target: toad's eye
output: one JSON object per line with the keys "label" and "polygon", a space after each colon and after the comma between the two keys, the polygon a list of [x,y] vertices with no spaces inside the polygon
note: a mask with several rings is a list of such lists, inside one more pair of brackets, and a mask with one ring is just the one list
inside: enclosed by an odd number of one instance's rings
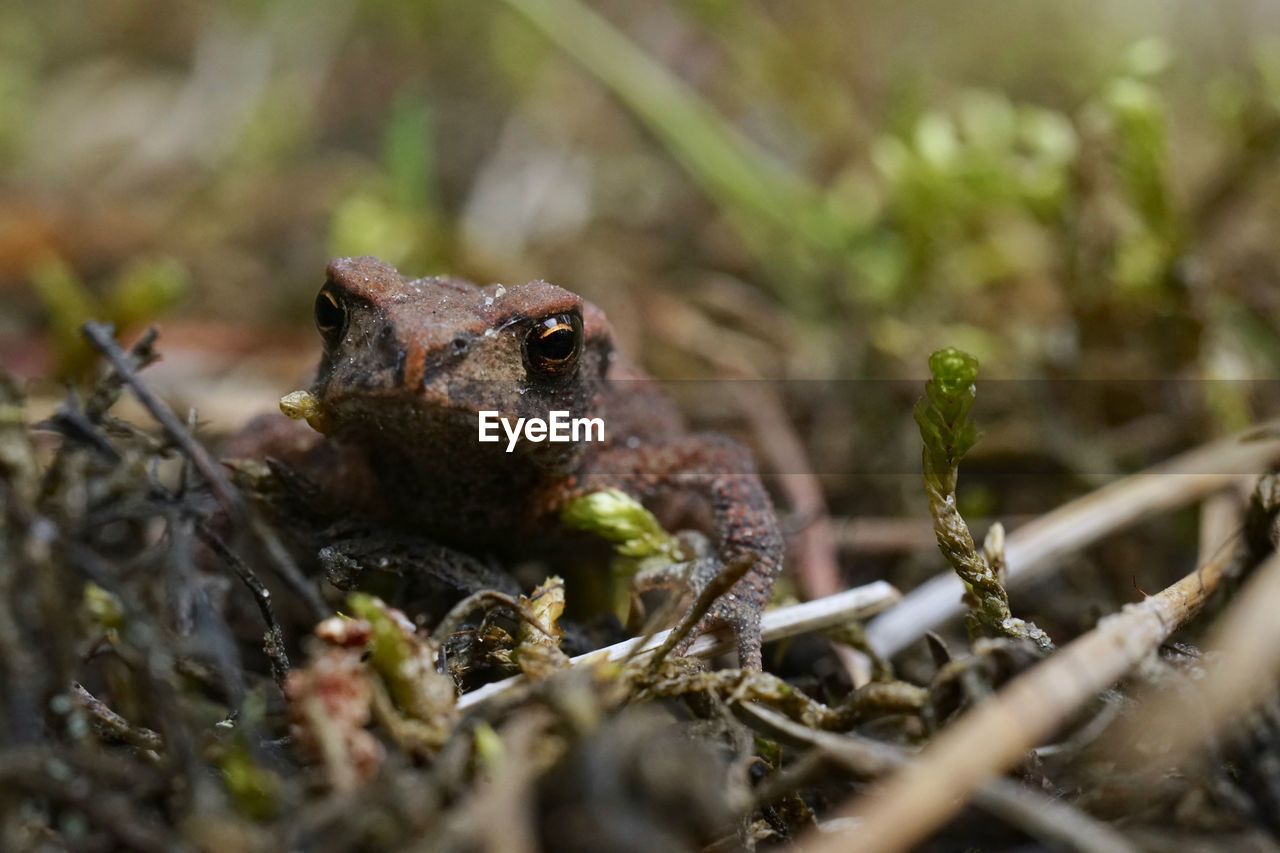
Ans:
{"label": "toad's eye", "polygon": [[314,313],[316,325],[321,334],[326,346],[332,347],[341,339],[345,331],[347,315],[345,310],[334,293],[327,287],[321,290],[316,298],[314,306]]}
{"label": "toad's eye", "polygon": [[536,323],[527,333],[523,347],[525,366],[531,374],[549,379],[561,378],[570,374],[577,363],[582,349],[583,333],[583,320],[578,312],[550,315]]}

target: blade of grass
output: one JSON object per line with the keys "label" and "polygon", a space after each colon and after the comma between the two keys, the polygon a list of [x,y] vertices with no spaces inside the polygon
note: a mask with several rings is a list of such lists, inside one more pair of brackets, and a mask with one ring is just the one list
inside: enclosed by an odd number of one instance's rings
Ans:
{"label": "blade of grass", "polygon": [[670,151],[701,187],[722,207],[752,245],[751,224],[741,222],[742,215],[793,237],[819,251],[836,252],[846,243],[849,230],[827,204],[822,191],[751,142],[714,111],[697,93],[637,47],[605,18],[577,0],[502,0],[609,88]]}

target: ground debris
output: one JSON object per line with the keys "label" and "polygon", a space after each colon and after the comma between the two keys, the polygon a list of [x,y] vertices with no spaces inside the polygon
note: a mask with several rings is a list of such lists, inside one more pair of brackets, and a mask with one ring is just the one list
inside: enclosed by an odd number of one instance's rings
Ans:
{"label": "ground debris", "polygon": [[[159,415],[156,427],[117,420],[110,407],[126,388],[166,413],[138,372],[158,354],[152,334],[127,351],[106,345],[112,366],[93,389],[68,395],[56,415],[34,428],[25,418],[19,386],[0,375],[0,663],[5,701],[0,707],[0,848],[28,849],[39,839],[81,849],[375,849],[424,844],[442,850],[777,849],[816,831],[838,833],[831,806],[929,753],[930,743],[1023,674],[1056,660],[1035,642],[1002,636],[932,638],[933,659],[896,678],[886,660],[858,687],[834,677],[839,660],[824,639],[777,650],[767,673],[717,668],[680,655],[679,634],[651,659],[569,662],[561,647],[578,627],[566,615],[574,591],[553,574],[526,596],[494,567],[411,538],[380,538],[354,526],[322,528],[306,506],[308,487],[277,466],[240,463],[215,487],[197,418]],[[979,788],[972,801],[983,819],[963,813],[946,828],[947,839],[990,850],[1035,839],[1116,850],[1170,833],[1169,825],[1227,836],[1273,833],[1280,749],[1274,696],[1228,730],[1205,724],[1192,759],[1160,761],[1160,745],[1129,737],[1125,753],[1114,740],[1151,708],[1193,727],[1201,697],[1190,687],[1220,664],[1183,637],[1082,710],[1003,778]],[[1257,497],[1248,563],[1264,562],[1273,524],[1268,479]],[[1051,625],[1081,624],[1079,597],[1047,603],[1031,598],[1019,604]],[[521,671],[527,678],[484,703],[458,705],[462,691]],[[995,585],[1004,582],[999,531],[982,551]],[[420,607],[427,591],[455,603]],[[1135,750],[1146,760],[1122,766],[1118,757]],[[662,547],[677,541],[635,528]]]}

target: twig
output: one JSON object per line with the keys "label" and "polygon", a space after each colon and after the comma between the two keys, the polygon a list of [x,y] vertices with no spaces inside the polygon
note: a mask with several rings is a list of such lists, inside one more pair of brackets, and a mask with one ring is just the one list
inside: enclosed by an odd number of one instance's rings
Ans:
{"label": "twig", "polygon": [[[878,581],[825,598],[765,612],[762,619],[762,638],[766,643],[803,633],[820,630],[850,621],[865,618],[889,606],[898,599],[899,593],[887,582]],[[666,630],[647,639],[635,638],[572,658],[569,665],[591,664],[608,661],[619,661],[652,654],[667,640],[671,632]],[[485,685],[460,697],[457,708],[464,710],[488,701],[524,682],[522,675]],[[730,638],[718,632],[700,635],[684,654],[693,657],[709,657],[732,649]]]}
{"label": "twig", "polygon": [[[85,337],[111,364],[116,373],[172,440],[192,462],[208,483],[224,509],[235,520],[243,519],[245,512],[243,501],[224,471],[186,429],[173,411],[141,382],[136,368],[115,340],[113,327],[109,324],[86,322],[82,328]],[[154,338],[154,331],[149,331],[148,335]]]}
{"label": "twig", "polygon": [[[96,423],[115,405],[126,385],[126,377],[117,369],[98,382],[85,405],[85,411],[88,417]],[[161,358],[154,347],[159,333],[155,327],[149,327],[130,349],[129,356],[134,370],[141,370]]]}
{"label": "twig", "polygon": [[202,522],[196,526],[197,537],[220,557],[232,569],[252,595],[266,626],[263,646],[271,667],[273,678],[283,692],[284,683],[290,669],[290,664],[284,646],[284,636],[271,605],[271,594],[246,563]]}
{"label": "twig", "polygon": [[92,694],[79,683],[71,683],[71,694],[84,710],[91,715],[99,731],[113,738],[143,750],[158,752],[163,749],[163,739],[159,733],[142,726],[136,726],[121,716]]}
{"label": "twig", "polygon": [[73,389],[69,389],[63,402],[48,420],[40,424],[35,428],[48,428],[63,436],[91,447],[109,462],[116,463],[121,461],[120,453],[96,427],[101,415],[96,419],[92,418],[80,407],[78,398]]}
{"label": "twig", "polygon": [[[795,747],[815,749],[842,764],[859,778],[873,779],[891,772],[912,756],[913,752],[901,746],[850,733],[836,733],[803,725],[778,710],[759,703],[740,703],[736,708],[736,713],[769,737]],[[789,787],[780,790],[762,792],[761,799],[766,801],[795,789]]]}
{"label": "twig", "polygon": [[936,550],[931,520],[925,518],[875,517],[833,519],[832,533],[836,550],[846,553],[872,555],[928,551]]}
{"label": "twig", "polygon": [[442,647],[448,638],[469,614],[487,602],[507,607],[516,612],[522,622],[531,626],[546,636],[551,636],[543,625],[542,621],[529,604],[507,594],[494,590],[485,589],[474,592],[454,605],[432,632],[431,639],[432,643]]}
{"label": "twig", "polygon": [[[1270,437],[1258,439],[1256,435],[1270,435],[1280,424],[1272,424],[1197,448],[1079,498],[1011,532],[1006,539],[1006,553],[1011,589],[1037,576],[1063,558],[1144,517],[1185,505],[1227,487],[1240,476],[1260,471],[1280,457],[1280,441]],[[950,572],[936,576],[907,594],[898,606],[869,622],[866,634],[872,648],[881,656],[890,657],[962,611],[963,584]]]}
{"label": "twig", "polygon": [[[839,814],[858,820],[858,842],[860,851],[896,851],[910,848],[958,810],[986,780],[1018,762],[1028,751],[1066,721],[1083,704],[1120,678],[1197,612],[1235,562],[1232,541],[1221,546],[1210,563],[1205,564],[1165,590],[1102,620],[1097,627],[1005,686],[996,696],[967,714],[932,741],[918,759],[905,766],[875,792],[846,804]],[[846,847],[835,840],[819,840],[804,848],[807,853],[833,853]]]}
{"label": "twig", "polygon": [[1233,532],[1241,527],[1243,520],[1243,503],[1241,495],[1230,491],[1224,491],[1209,496],[1201,505],[1198,532],[1197,564],[1204,564],[1210,561],[1220,544],[1231,536]]}
{"label": "twig", "polygon": [[[1131,853],[1135,847],[1111,828],[1063,802],[1051,799],[1012,780],[994,779],[985,783],[974,797],[975,804],[1038,839],[1056,841],[1081,853]],[[751,721],[753,727],[796,747],[807,748],[845,766],[857,777],[871,779],[887,774],[911,759],[914,753],[906,748],[854,735],[823,731],[801,725],[775,709],[756,703],[742,703],[737,712]],[[767,802],[797,788],[793,778],[778,786],[766,785],[755,796],[756,803]],[[851,822],[849,842],[856,844],[860,838],[858,825]]]}
{"label": "twig", "polygon": [[1078,853],[1136,853],[1138,847],[1109,826],[1061,800],[1053,799],[1038,791],[1009,779],[993,779],[984,784],[974,798],[974,804],[1043,842],[1055,842]]}
{"label": "twig", "polygon": [[319,621],[331,615],[331,609],[322,598],[316,586],[300,569],[274,530],[255,513],[250,519],[249,527],[272,561],[279,576],[290,589],[300,597],[309,610],[313,619]]}
{"label": "twig", "polygon": [[[83,333],[90,342],[112,365],[121,382],[129,387],[137,398],[161,426],[165,433],[204,478],[233,522],[243,522],[247,516],[244,500],[231,483],[225,471],[195,439],[170,408],[141,381],[135,366],[114,339],[112,326],[88,321],[83,327]],[[316,620],[324,618],[331,613],[314,586],[300,571],[274,533],[255,517],[250,519],[250,529],[266,549],[282,579],[305,603]],[[152,328],[143,338],[149,347],[157,335]]]}
{"label": "twig", "polygon": [[[50,418],[47,426],[68,435],[67,429],[71,430],[70,435],[90,441],[106,452],[107,458],[114,458],[117,454],[111,443],[93,429],[84,429],[84,422],[94,425],[100,424],[109,409],[118,399],[125,384],[120,374],[114,370],[109,372],[98,381],[82,409],[75,394],[69,392],[63,402]],[[63,442],[42,475],[40,488],[41,500],[52,496],[66,473],[66,467],[75,443]],[[159,357],[153,348],[158,332],[150,328],[131,348],[127,357],[137,370],[155,361]]]}
{"label": "twig", "polygon": [[[1231,607],[1217,620],[1206,645],[1206,658],[1216,661],[1217,665],[1207,669],[1203,677],[1187,683],[1184,687],[1197,693],[1196,705],[1199,710],[1196,726],[1189,726],[1184,715],[1154,708],[1149,714],[1139,711],[1120,724],[1114,742],[1122,744],[1152,742],[1160,744],[1162,762],[1173,766],[1191,754],[1211,733],[1220,731],[1275,691],[1274,674],[1280,661],[1280,621],[1275,617],[1280,605],[1280,555],[1273,555],[1254,571],[1240,590],[1235,593]],[[1140,704],[1152,697],[1139,697]]]}
{"label": "twig", "polygon": [[56,803],[69,805],[83,812],[90,822],[106,831],[115,843],[112,848],[163,853],[193,850],[192,846],[154,817],[153,809],[143,812],[140,808],[172,782],[136,761],[124,761],[117,756],[55,746],[17,748],[0,752],[0,790],[7,794],[0,801],[10,803],[9,792],[31,792]]}

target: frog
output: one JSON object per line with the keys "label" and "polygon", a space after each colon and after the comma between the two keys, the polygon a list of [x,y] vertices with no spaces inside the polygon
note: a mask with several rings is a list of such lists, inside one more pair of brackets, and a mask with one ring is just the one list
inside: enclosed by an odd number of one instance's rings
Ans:
{"label": "frog", "polygon": [[[560,513],[573,500],[604,489],[617,489],[649,508],[696,505],[709,547],[723,567],[753,561],[749,570],[712,604],[693,633],[726,628],[734,638],[740,667],[758,670],[762,665],[761,615],[783,561],[783,538],[771,499],[745,447],[724,434],[690,431],[660,385],[621,353],[604,312],[577,294],[543,280],[484,286],[452,276],[406,278],[392,265],[369,255],[332,259],[312,308],[323,351],[308,393],[306,422],[278,420],[258,427],[230,449],[231,455],[270,457],[299,472],[328,503],[395,534],[416,537],[468,554],[511,560],[532,558],[551,541],[568,534]],[[546,419],[555,411],[601,425],[563,441],[540,440],[532,433],[481,441],[482,420]]]}

